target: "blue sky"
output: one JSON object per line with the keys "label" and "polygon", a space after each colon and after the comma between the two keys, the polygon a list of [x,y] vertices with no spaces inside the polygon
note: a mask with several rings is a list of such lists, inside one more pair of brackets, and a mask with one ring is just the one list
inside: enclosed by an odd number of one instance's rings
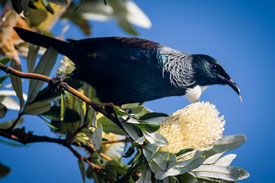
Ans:
{"label": "blue sky", "polygon": [[[275,152],[274,138],[273,134],[275,129],[274,120],[275,63],[274,59],[275,47],[275,2],[266,0],[261,1],[249,0],[203,0],[151,1],[137,0],[136,2],[146,13],[151,20],[153,25],[152,29],[138,29],[140,37],[157,42],[187,53],[204,53],[212,56],[220,62],[240,87],[244,102],[240,103],[239,98],[230,87],[217,85],[209,87],[200,100],[214,102],[221,114],[225,116],[226,124],[224,134],[245,134],[247,138],[247,143],[232,152],[238,155],[233,164],[249,171],[251,178],[240,182],[257,182],[266,183],[273,182],[275,176],[274,161],[273,156]],[[6,178],[0,181],[11,182],[63,182],[80,182],[81,178],[76,159],[68,150],[58,145],[46,143],[41,143],[22,148],[11,147],[0,144],[1,154],[1,162],[12,168],[12,173]],[[190,103],[183,97],[171,97],[144,103],[148,108],[160,112],[172,113]],[[92,22],[93,37],[108,36],[128,36],[111,20],[106,23],[100,23]],[[50,131],[47,126],[37,118],[26,117],[25,126],[31,130],[35,130],[37,134],[46,134]],[[72,25],[65,37],[79,39],[85,38],[83,34]],[[53,30],[58,35],[65,23],[60,23]],[[14,112],[8,115],[16,115]]]}

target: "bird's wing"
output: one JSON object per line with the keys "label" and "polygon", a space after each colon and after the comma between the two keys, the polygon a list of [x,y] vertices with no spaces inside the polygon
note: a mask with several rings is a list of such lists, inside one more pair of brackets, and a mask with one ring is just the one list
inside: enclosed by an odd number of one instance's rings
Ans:
{"label": "bird's wing", "polygon": [[[140,61],[149,62],[154,54],[160,46],[160,44],[148,40],[136,38],[118,37],[106,37],[104,38],[95,38],[87,39],[76,41],[69,40],[72,46],[76,49],[73,50],[79,54],[76,55],[80,55],[88,57],[90,61],[94,56],[94,60],[110,59],[110,62],[121,62],[122,60],[127,61],[139,60]],[[80,60],[76,58],[72,58],[76,64],[82,62],[83,58]]]}

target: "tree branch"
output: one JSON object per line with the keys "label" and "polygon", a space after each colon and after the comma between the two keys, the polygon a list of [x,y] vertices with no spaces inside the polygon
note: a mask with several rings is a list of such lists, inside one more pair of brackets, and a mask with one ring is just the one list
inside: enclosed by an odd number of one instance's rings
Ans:
{"label": "tree branch", "polygon": [[[86,162],[88,164],[95,169],[100,170],[102,169],[102,166],[98,165],[95,164],[89,161],[87,157],[84,157],[79,154],[76,150],[71,147],[71,145],[79,146],[80,145],[76,143],[70,144],[66,142],[69,142],[65,139],[52,138],[45,136],[40,136],[34,135],[30,133],[26,133],[18,129],[19,130],[13,130],[13,131],[6,129],[0,129],[0,136],[6,137],[7,138],[21,143],[25,145],[26,144],[30,143],[45,142],[50,142],[59,144],[64,146],[70,149],[77,158],[82,160]],[[105,159],[109,161],[112,159],[102,153],[100,153],[100,156]],[[89,151],[91,154],[96,151]],[[84,145],[80,147],[88,148]]]}
{"label": "tree branch", "polygon": [[[89,105],[96,111],[100,112],[123,129],[120,123],[117,118],[113,116],[110,112],[111,111],[106,110],[106,106],[107,107],[113,108],[113,105],[110,103],[98,104],[92,101],[87,97],[75,89],[71,87],[66,83],[65,82],[61,82],[60,84],[60,88],[69,92],[76,96],[85,102]],[[0,70],[6,71],[5,72],[16,76],[21,78],[34,79],[43,81],[48,83],[51,82],[51,78],[40,74],[34,73],[27,73],[21,72],[10,67],[0,63]]]}

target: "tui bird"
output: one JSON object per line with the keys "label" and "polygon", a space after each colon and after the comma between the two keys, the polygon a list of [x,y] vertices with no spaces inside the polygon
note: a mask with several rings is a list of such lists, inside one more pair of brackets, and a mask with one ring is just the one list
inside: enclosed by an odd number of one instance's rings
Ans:
{"label": "tui bird", "polygon": [[79,40],[73,40],[63,41],[52,38],[33,32],[16,27],[15,30],[22,39],[33,44],[47,48],[52,47],[62,54],[65,55],[75,63],[76,68],[72,74],[72,78],[84,81],[90,84],[96,89],[98,98],[103,102],[111,102],[117,105],[131,103],[148,101],[169,96],[179,96],[184,95],[192,102],[198,101],[201,95],[208,85],[219,84],[226,84],[233,88],[237,94],[241,97],[239,88],[222,67],[215,59],[207,55],[201,54],[188,54],[178,51],[157,43],[143,39],[122,37],[112,37],[94,38]]}

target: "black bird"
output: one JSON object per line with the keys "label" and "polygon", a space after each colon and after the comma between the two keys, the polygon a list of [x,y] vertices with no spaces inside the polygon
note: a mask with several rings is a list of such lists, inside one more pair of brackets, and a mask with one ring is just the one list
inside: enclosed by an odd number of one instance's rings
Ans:
{"label": "black bird", "polygon": [[62,54],[65,55],[75,63],[76,68],[73,72],[72,77],[86,82],[92,85],[97,90],[97,95],[102,102],[112,102],[117,105],[121,105],[126,103],[143,102],[169,96],[179,96],[184,95],[192,102],[198,101],[199,97],[208,85],[219,84],[226,84],[233,88],[237,94],[241,97],[239,88],[222,67],[215,59],[207,55],[199,54],[187,54],[154,42],[137,38],[115,37],[96,38],[63,41],[52,38],[33,32],[19,28],[14,28],[20,37],[27,42],[47,48],[52,47]]}

